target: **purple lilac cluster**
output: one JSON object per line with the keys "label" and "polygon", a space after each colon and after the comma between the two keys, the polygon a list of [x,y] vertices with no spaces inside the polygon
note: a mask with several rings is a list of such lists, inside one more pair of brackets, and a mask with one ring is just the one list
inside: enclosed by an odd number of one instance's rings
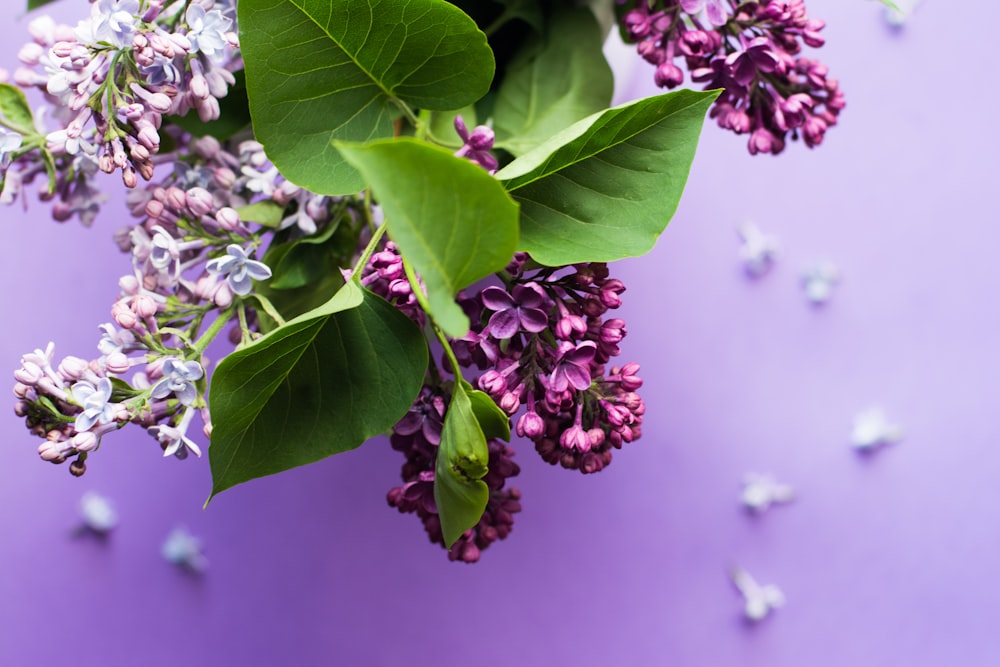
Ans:
{"label": "purple lilac cluster", "polygon": [[[587,263],[564,267],[539,266],[526,253],[518,253],[500,276],[500,284],[485,285],[458,298],[472,325],[465,337],[448,341],[461,366],[481,372],[474,382],[514,421],[516,435],[530,439],[544,461],[587,474],[602,470],[612,461],[612,451],[640,437],[645,404],[636,391],[642,386],[637,363],[607,366],[620,352],[620,344],[627,332],[624,320],[606,315],[620,306],[625,284],[610,276],[605,263]],[[403,513],[414,513],[421,519],[431,541],[445,546],[433,493],[437,452],[452,382],[444,365],[429,372],[425,387],[405,417],[395,425],[390,440],[393,448],[405,455],[401,485],[388,491],[388,503]],[[511,448],[500,441],[490,440],[487,482],[490,492],[487,508],[478,524],[467,531],[448,551],[450,560],[477,562],[483,549],[511,532],[514,514],[521,510],[521,491],[506,487],[506,480],[520,473]],[[363,269],[362,283],[394,304],[421,325],[426,321],[403,271],[402,258],[394,244],[388,241]],[[496,169],[492,131],[482,125],[470,132],[458,116],[454,126],[464,145],[457,153],[489,171]]]}
{"label": "purple lilac cluster", "polygon": [[635,44],[640,55],[656,67],[654,79],[658,86],[671,89],[684,83],[684,73],[675,61],[682,59],[694,82],[704,84],[704,88],[723,90],[710,113],[720,126],[739,134],[749,134],[748,149],[751,154],[766,153],[777,154],[784,150],[787,138],[802,139],[810,148],[819,145],[845,105],[844,95],[824,64],[799,55],[804,45],[817,48],[825,43],[820,33],[825,22],[807,16],[803,0],[740,2],[736,0],[618,0],[626,6],[620,18],[624,34]]}
{"label": "purple lilac cluster", "polygon": [[[226,96],[235,81],[232,71],[241,67],[235,24],[235,0],[199,0],[192,2],[167,2],[160,0],[98,0],[92,2],[90,16],[75,27],[57,24],[47,15],[30,22],[29,30],[33,40],[21,49],[18,56],[24,66],[15,71],[13,79],[20,87],[38,89],[47,100],[45,150],[51,158],[56,180],[54,216],[60,221],[76,216],[88,225],[93,220],[102,197],[90,181],[97,170],[110,174],[119,170],[127,188],[153,177],[155,159],[161,148],[164,118],[195,112],[204,123],[220,116],[219,99]],[[0,202],[12,203],[24,185],[46,171],[44,161],[26,153],[7,170]]]}
{"label": "purple lilac cluster", "polygon": [[[433,491],[437,450],[440,443],[446,403],[443,390],[425,387],[405,417],[397,423],[390,438],[391,446],[406,457],[402,470],[403,485],[390,489],[387,495],[389,505],[396,508],[402,513],[415,513],[422,522],[431,542],[445,546],[444,539]],[[471,563],[479,560],[482,551],[495,541],[506,538],[513,526],[513,515],[520,511],[521,492],[515,488],[506,488],[506,480],[519,474],[520,468],[513,460],[514,450],[501,441],[491,439],[488,443],[489,454],[488,473],[483,479],[489,489],[489,498],[485,512],[476,526],[466,531],[448,551],[449,559]]]}

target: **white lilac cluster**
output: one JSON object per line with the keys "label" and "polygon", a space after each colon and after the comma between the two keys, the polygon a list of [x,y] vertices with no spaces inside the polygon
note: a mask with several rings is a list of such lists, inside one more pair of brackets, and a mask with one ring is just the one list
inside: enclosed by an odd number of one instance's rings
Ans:
{"label": "white lilac cluster", "polygon": [[[98,447],[104,435],[129,423],[139,424],[160,444],[165,456],[202,455],[187,431],[199,412],[208,434],[211,424],[206,401],[206,348],[232,321],[231,342],[245,343],[257,336],[258,308],[264,308],[276,323],[283,319],[265,296],[254,291],[254,281],[267,281],[272,269],[252,256],[269,235],[292,240],[324,228],[332,219],[332,211],[348,211],[344,201],[310,194],[279,176],[256,141],[242,141],[231,152],[210,136],[192,140],[179,133],[172,139],[177,147],[172,171],[161,181],[131,190],[126,202],[140,222],[116,232],[117,244],[132,257],[130,271],[119,279],[120,294],[111,307],[112,321],[100,326],[99,355],[89,360],[70,356],[56,362],[52,345],[24,356],[15,376],[16,413],[25,418],[30,431],[45,439],[38,451],[43,459],[58,463],[77,457],[71,470],[82,475],[87,454]],[[271,226],[243,220],[239,211],[251,206],[269,206],[276,218]],[[351,230],[352,217],[342,227]]]}
{"label": "white lilac cluster", "polygon": [[45,146],[21,150],[20,136],[7,129],[0,137],[0,154],[6,170],[0,202],[9,204],[20,196],[23,186],[48,170],[56,184],[47,195],[56,199],[52,214],[60,221],[75,216],[86,224],[92,222],[104,197],[92,183],[95,173],[119,171],[127,188],[153,178],[155,157],[161,150],[165,120],[194,111],[204,123],[220,116],[219,99],[225,97],[235,81],[233,71],[241,67],[235,24],[235,0],[206,0],[167,2],[163,0],[98,0],[92,3],[89,17],[72,26],[58,24],[45,15],[29,23],[30,41],[17,54],[23,66],[14,72],[13,81],[22,88],[39,90],[48,104],[37,120],[45,126]]}

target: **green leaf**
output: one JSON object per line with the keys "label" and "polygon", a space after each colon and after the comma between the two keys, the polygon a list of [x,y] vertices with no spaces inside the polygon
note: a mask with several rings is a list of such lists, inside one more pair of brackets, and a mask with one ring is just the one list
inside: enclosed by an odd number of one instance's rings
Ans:
{"label": "green leaf", "polygon": [[683,90],[632,102],[588,117],[574,124],[529,153],[515,160],[496,174],[521,207],[521,249],[530,253],[536,261],[553,266],[595,261],[609,261],[648,253],[676,210],[690,170],[706,110],[720,91],[698,92]]}
{"label": "green leaf", "polygon": [[213,481],[212,496],[237,484],[300,466],[355,448],[373,436],[384,432],[403,416],[420,390],[428,360],[427,346],[419,329],[393,306],[350,281],[326,304],[292,321],[223,359],[213,375],[209,398],[214,427],[209,455]]}
{"label": "green leaf", "polygon": [[493,78],[494,60],[485,36],[464,12],[443,0],[295,0],[240,0],[238,7],[240,36],[255,135],[281,173],[297,184],[321,194],[352,194],[364,187],[360,176],[337,152],[330,140],[362,141],[393,136],[392,108],[409,106],[432,110],[453,110],[472,103],[486,93]]}
{"label": "green leaf", "polygon": [[484,512],[489,499],[489,489],[482,479],[488,471],[487,466],[489,455],[486,439],[472,406],[469,396],[461,383],[457,383],[445,417],[436,460],[434,494],[446,546],[451,547],[464,531],[476,525]]}
{"label": "green leaf", "polygon": [[315,236],[304,237],[291,243],[291,247],[274,268],[274,276],[270,283],[272,288],[278,290],[288,290],[319,283],[328,274],[332,272],[339,274],[341,266],[347,266],[357,243],[357,235],[351,232],[348,226],[340,227],[341,218],[333,220]]}
{"label": "green leaf", "polygon": [[42,7],[55,1],[56,0],[28,0],[27,5],[28,12],[29,11]]}
{"label": "green leaf", "polygon": [[169,121],[196,137],[210,135],[221,141],[225,141],[250,125],[251,120],[248,104],[245,75],[243,70],[234,71],[235,83],[229,87],[227,95],[219,100],[220,114],[218,119],[208,122],[202,122],[195,111],[191,111],[183,116],[172,115],[167,117]]}
{"label": "green leaf", "polygon": [[402,138],[366,144],[337,144],[344,157],[362,173],[374,192],[384,211],[389,234],[425,283],[431,314],[440,327],[451,337],[460,337],[469,330],[468,318],[454,300],[457,291],[505,267],[517,247],[517,208],[500,183],[480,167],[447,151],[413,139]]}
{"label": "green leaf", "polygon": [[284,207],[271,200],[265,200],[246,205],[235,209],[239,215],[242,221],[254,222],[266,227],[274,228],[279,226],[284,216]]}
{"label": "green leaf", "polygon": [[2,115],[6,125],[11,129],[26,137],[39,134],[35,126],[33,115],[25,95],[20,89],[10,84],[0,83],[0,115]]}
{"label": "green leaf", "polygon": [[493,400],[489,395],[481,391],[472,389],[470,385],[465,384],[464,388],[470,400],[472,410],[487,439],[500,439],[510,441],[510,418]]}
{"label": "green leaf", "polygon": [[556,13],[549,25],[549,34],[545,37],[535,36],[522,49],[519,56],[511,62],[499,90],[494,113],[497,145],[518,156],[541,144],[573,123],[608,107],[613,95],[613,74],[602,53],[603,36],[593,14],[587,8]]}

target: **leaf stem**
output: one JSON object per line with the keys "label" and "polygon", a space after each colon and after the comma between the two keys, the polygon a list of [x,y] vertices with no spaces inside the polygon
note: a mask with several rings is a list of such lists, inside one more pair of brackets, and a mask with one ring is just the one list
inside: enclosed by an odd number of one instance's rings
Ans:
{"label": "leaf stem", "polygon": [[370,240],[352,270],[351,278],[360,284],[361,272],[373,254],[375,249],[386,231],[386,225],[384,224],[375,229]]}
{"label": "leaf stem", "polygon": [[[280,326],[284,325],[286,321],[278,311],[271,301],[266,297],[255,292],[252,296],[260,305],[266,314],[270,317]],[[245,326],[245,315],[243,320],[241,318],[241,323]]]}
{"label": "leaf stem", "polygon": [[199,358],[208,346],[222,330],[232,317],[236,306],[232,306],[221,313],[191,347]]}
{"label": "leaf stem", "polygon": [[423,292],[412,266],[407,259],[403,257],[403,267],[412,291],[420,307],[429,318],[431,327],[442,346],[452,368],[457,382],[463,379],[460,365],[450,344],[443,332],[437,325],[430,310],[430,306]]}

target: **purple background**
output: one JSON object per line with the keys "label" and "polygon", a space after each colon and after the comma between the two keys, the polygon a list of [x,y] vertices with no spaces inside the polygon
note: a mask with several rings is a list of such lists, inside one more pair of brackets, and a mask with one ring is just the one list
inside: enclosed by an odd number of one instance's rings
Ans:
{"label": "purple background", "polygon": [[[524,507],[510,539],[489,549],[475,567],[451,563],[427,541],[417,520],[386,507],[384,492],[397,482],[400,457],[380,440],[344,456],[228,491],[202,512],[210,483],[207,460],[162,460],[152,439],[135,428],[108,437],[83,480],[37,460],[34,442],[12,414],[0,420],[0,665],[522,665],[732,665],[790,667],[993,665],[1000,661],[1000,640],[994,627],[1000,605],[1000,437],[997,342],[1000,232],[994,203],[997,93],[983,72],[995,58],[990,38],[969,28],[1000,23],[997,2],[963,2],[961,16],[948,14],[954,3],[927,0],[902,33],[888,30],[875,3],[858,0],[810,0],[811,14],[826,19],[829,45],[818,53],[846,89],[848,107],[824,146],[811,152],[796,143],[780,158],[746,156],[743,139],[708,126],[679,212],[653,253],[615,266],[629,286],[624,310],[630,332],[622,357],[642,363],[648,409],[642,440],[626,448],[607,471],[590,478],[548,467],[523,443],[518,444]],[[33,203],[30,211],[3,210],[4,328],[0,358],[13,371],[21,355],[53,338],[59,355],[92,353],[126,262],[108,238],[122,219],[112,206],[92,230],[50,222],[45,209]],[[784,589],[788,604],[757,627],[742,623],[740,599],[726,577],[733,563]],[[782,239],[782,257],[772,273],[753,283],[740,273],[735,226],[748,219]],[[858,456],[848,444],[854,414],[875,403],[906,428],[906,439],[870,457]],[[771,472],[799,489],[799,501],[757,517],[746,516],[737,501],[747,471]],[[176,524],[185,524],[205,542],[211,568],[203,578],[188,576],[160,560],[159,545]],[[73,537],[79,497],[93,489],[114,500],[122,523],[108,541]],[[799,286],[799,270],[816,258],[839,264],[845,278],[826,308],[809,307]],[[640,63],[622,81],[622,97],[652,93],[652,70]],[[4,26],[3,64],[11,65],[25,34],[23,22]]]}

